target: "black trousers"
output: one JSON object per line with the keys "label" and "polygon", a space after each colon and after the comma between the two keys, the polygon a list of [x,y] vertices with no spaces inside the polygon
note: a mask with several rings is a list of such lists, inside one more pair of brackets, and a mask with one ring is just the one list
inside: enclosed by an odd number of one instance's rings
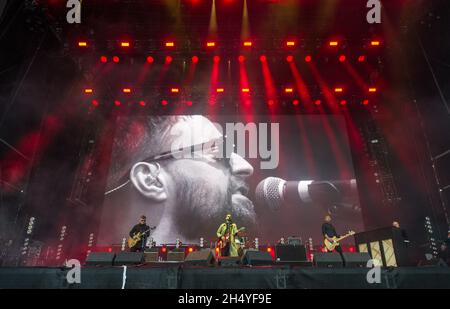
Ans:
{"label": "black trousers", "polygon": [[[345,259],[344,259],[342,247],[339,245],[340,246],[336,246],[334,250],[335,251],[339,253],[342,259],[344,267],[345,265]],[[332,251],[326,250],[331,253]]]}
{"label": "black trousers", "polygon": [[138,243],[134,246],[135,247],[130,248],[130,252],[143,252],[145,248],[143,247],[143,243],[142,241]]}

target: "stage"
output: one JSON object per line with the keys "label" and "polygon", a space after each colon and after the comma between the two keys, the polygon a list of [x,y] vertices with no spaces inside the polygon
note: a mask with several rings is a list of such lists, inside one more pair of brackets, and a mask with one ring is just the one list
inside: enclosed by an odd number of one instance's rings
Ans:
{"label": "stage", "polygon": [[81,284],[69,284],[66,279],[68,269],[54,267],[0,268],[0,289],[7,289],[13,288],[28,289],[33,288],[44,289],[121,289],[123,285],[125,289],[407,289],[450,288],[450,268],[429,266],[425,267],[381,269],[381,283],[369,284],[366,279],[369,268],[332,269],[328,268],[279,266],[270,267],[186,267],[179,264],[147,266],[127,266],[126,271],[126,279],[124,285],[124,267],[82,267],[81,272]]}

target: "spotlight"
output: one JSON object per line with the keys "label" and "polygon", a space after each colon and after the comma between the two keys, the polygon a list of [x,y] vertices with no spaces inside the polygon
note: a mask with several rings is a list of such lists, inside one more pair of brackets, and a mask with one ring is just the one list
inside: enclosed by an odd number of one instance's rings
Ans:
{"label": "spotlight", "polygon": [[214,62],[216,63],[220,62],[220,56],[214,56],[213,59]]}
{"label": "spotlight", "polygon": [[276,102],[272,99],[270,99],[269,101],[268,99],[268,104],[269,106],[273,106],[275,103]]}
{"label": "spotlight", "polygon": [[120,58],[117,56],[113,56],[113,58],[112,58],[114,63],[119,63],[120,62]]}
{"label": "spotlight", "polygon": [[100,59],[100,60],[102,63],[106,63],[108,60],[109,59],[105,56],[101,56]]}
{"label": "spotlight", "polygon": [[99,102],[96,100],[92,100],[92,102],[91,102],[94,107],[95,107],[99,106]]}
{"label": "spotlight", "polygon": [[293,93],[294,91],[294,89],[292,88],[285,88],[284,91],[286,93]]}
{"label": "spotlight", "polygon": [[358,58],[358,62],[365,62],[366,58],[364,55],[360,55]]}
{"label": "spotlight", "polygon": [[268,247],[267,250],[268,253],[271,253],[272,252],[272,248],[270,247]]}
{"label": "spotlight", "polygon": [[171,93],[179,93],[179,88],[171,88],[170,92],[171,90]]}
{"label": "spotlight", "polygon": [[260,57],[260,61],[262,62],[266,62],[267,61],[267,57],[265,55],[261,55]]}
{"label": "spotlight", "polygon": [[193,252],[193,248],[191,247],[189,247],[188,250],[189,253],[192,253]]}
{"label": "spotlight", "polygon": [[116,106],[120,106],[121,104],[121,102],[117,100],[116,99],[114,103]]}
{"label": "spotlight", "polygon": [[165,47],[175,47],[175,43],[172,41],[167,42],[165,43]]}
{"label": "spotlight", "polygon": [[341,62],[345,62],[346,60],[346,56],[344,55],[340,55],[339,58],[340,63]]}
{"label": "spotlight", "polygon": [[341,106],[343,106],[347,105],[347,101],[345,100],[341,100],[340,103]]}
{"label": "spotlight", "polygon": [[342,87],[336,87],[334,90],[335,93],[342,93],[344,91]]}
{"label": "spotlight", "polygon": [[291,103],[295,106],[298,106],[300,104],[299,100],[295,100]]}
{"label": "spotlight", "polygon": [[242,88],[242,92],[245,93],[249,93],[250,91],[250,89],[248,88]]}
{"label": "spotlight", "polygon": [[337,47],[339,44],[339,42],[337,41],[330,41],[329,44],[330,47]]}
{"label": "spotlight", "polygon": [[132,92],[131,88],[123,88],[122,91],[123,93],[127,93],[128,94]]}
{"label": "spotlight", "polygon": [[198,56],[194,56],[191,58],[193,64],[194,63],[198,63],[199,59],[199,57]]}
{"label": "spotlight", "polygon": [[186,105],[191,106],[193,105],[193,102],[191,101],[186,101]]}
{"label": "spotlight", "polygon": [[369,105],[369,101],[370,100],[366,99],[364,100],[363,100],[362,104],[366,106]]}
{"label": "spotlight", "polygon": [[161,250],[164,254],[165,253],[167,252],[167,248],[165,246],[161,248]]}
{"label": "spotlight", "polygon": [[380,46],[381,44],[381,42],[377,40],[371,41],[371,46]]}
{"label": "spotlight", "polygon": [[252,47],[252,42],[250,41],[244,41],[243,44],[244,47]]}
{"label": "spotlight", "polygon": [[242,63],[245,61],[245,57],[242,55],[241,54],[238,58],[238,61]]}
{"label": "spotlight", "polygon": [[87,47],[88,45],[89,44],[85,41],[79,41],[78,43],[78,47]]}
{"label": "spotlight", "polygon": [[216,91],[218,93],[223,93],[225,91],[224,88],[217,88]]}
{"label": "spotlight", "polygon": [[290,55],[286,57],[287,62],[292,63],[294,60],[294,56]]}
{"label": "spotlight", "polygon": [[146,59],[147,63],[151,64],[152,63],[154,62],[154,58],[152,56],[148,56]]}
{"label": "spotlight", "polygon": [[377,88],[375,87],[371,87],[368,89],[369,93],[376,93],[377,92]]}
{"label": "spotlight", "polygon": [[[168,101],[166,100],[162,100],[161,103],[162,106],[167,106],[168,105]],[[163,247],[163,252],[165,252],[165,247]]]}
{"label": "spotlight", "polygon": [[316,100],[315,103],[316,106],[320,106],[322,102],[320,101],[322,100]]}
{"label": "spotlight", "polygon": [[92,94],[93,93],[93,89],[91,88],[85,88],[84,91],[85,94]]}
{"label": "spotlight", "polygon": [[165,58],[165,62],[166,64],[170,64],[173,60],[174,59],[170,56],[166,56]]}
{"label": "spotlight", "polygon": [[130,42],[124,41],[125,42],[121,42],[120,45],[122,47],[130,47]]}
{"label": "spotlight", "polygon": [[143,107],[146,106],[146,102],[142,100],[140,102],[139,100],[139,105]]}
{"label": "spotlight", "polygon": [[287,47],[294,47],[296,44],[296,42],[294,41],[287,41],[286,44]]}
{"label": "spotlight", "polygon": [[312,56],[308,55],[305,57],[305,62],[309,63],[310,62],[312,61]]}
{"label": "spotlight", "polygon": [[214,42],[208,42],[207,41],[206,46],[210,48],[212,47],[215,47],[216,45],[216,43]]}

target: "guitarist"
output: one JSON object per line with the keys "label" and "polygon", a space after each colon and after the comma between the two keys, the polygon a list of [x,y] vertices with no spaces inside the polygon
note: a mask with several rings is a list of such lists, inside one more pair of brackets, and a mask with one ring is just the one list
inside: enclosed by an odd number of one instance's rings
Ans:
{"label": "guitarist", "polygon": [[239,256],[237,246],[235,241],[235,237],[238,232],[238,229],[236,224],[232,222],[231,214],[227,214],[225,222],[220,225],[217,231],[217,236],[221,241],[225,243],[225,245],[222,249],[220,253],[221,256],[226,256],[235,257]]}
{"label": "guitarist", "polygon": [[[324,237],[325,238],[330,241],[333,242],[333,237],[341,237],[337,233],[335,228],[332,224],[332,219],[330,215],[326,215],[324,219],[325,221],[322,225],[322,233]],[[340,255],[344,263],[345,263],[345,261],[343,255],[343,251],[340,245],[335,246],[335,251],[337,251]]]}
{"label": "guitarist", "polygon": [[147,239],[150,235],[150,228],[146,223],[146,216],[142,215],[140,218],[139,223],[134,226],[129,233],[129,236],[132,237],[138,233],[144,233],[140,240],[131,248],[130,249],[131,252],[138,252],[136,251],[143,252],[144,250]]}

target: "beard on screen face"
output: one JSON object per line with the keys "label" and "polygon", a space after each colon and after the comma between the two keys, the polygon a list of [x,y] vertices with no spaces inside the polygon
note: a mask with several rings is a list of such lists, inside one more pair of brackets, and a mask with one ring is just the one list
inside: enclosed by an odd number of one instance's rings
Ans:
{"label": "beard on screen face", "polygon": [[182,168],[173,166],[169,170],[174,180],[176,199],[174,222],[177,226],[177,230],[186,238],[193,239],[200,237],[206,237],[215,233],[219,225],[224,222],[227,214],[231,214],[233,221],[248,228],[254,225],[256,220],[256,216],[253,204],[249,199],[245,197],[248,191],[248,186],[243,179],[230,174],[227,169],[219,169],[212,167],[190,165],[187,161]]}

